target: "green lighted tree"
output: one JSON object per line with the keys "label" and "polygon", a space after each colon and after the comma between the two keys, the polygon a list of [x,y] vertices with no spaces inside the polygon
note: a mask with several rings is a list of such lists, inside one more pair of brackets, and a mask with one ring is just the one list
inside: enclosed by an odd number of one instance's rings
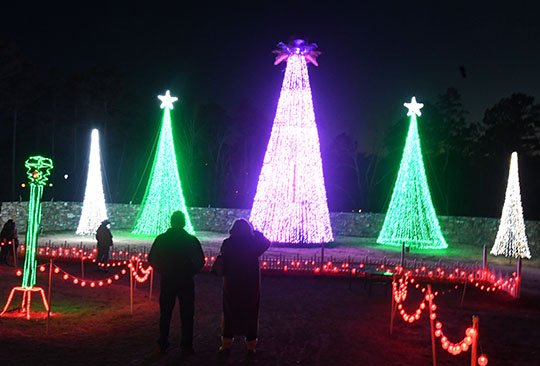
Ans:
{"label": "green lighted tree", "polygon": [[414,248],[423,249],[444,249],[448,246],[442,234],[432,202],[426,176],[422,157],[420,140],[418,132],[417,116],[421,115],[420,109],[424,107],[422,103],[417,103],[414,96],[410,103],[403,103],[409,109],[407,115],[411,117],[409,129],[397,179],[387,214],[381,231],[377,240],[378,244],[401,246],[403,243]]}
{"label": "green lighted tree", "polygon": [[178,98],[171,96],[168,89],[166,95],[157,97],[162,101],[161,108],[164,109],[162,124],[155,156],[149,180],[141,206],[135,225],[132,232],[136,234],[149,235],[157,235],[167,230],[170,226],[170,217],[173,212],[179,210],[185,213],[186,219],[186,230],[191,233],[194,233],[192,225],[188,215],[184,199],[178,171],[175,149],[173,139],[172,126],[170,112],[173,108],[173,104]]}

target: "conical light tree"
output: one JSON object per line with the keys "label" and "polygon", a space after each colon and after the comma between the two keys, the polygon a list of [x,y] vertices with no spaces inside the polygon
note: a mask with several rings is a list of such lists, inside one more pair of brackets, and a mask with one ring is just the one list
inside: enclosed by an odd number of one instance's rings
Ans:
{"label": "conical light tree", "polygon": [[316,57],[320,54],[315,44],[308,44],[302,40],[297,40],[288,45],[279,43],[275,64],[286,61],[287,65],[271,134],[260,175],[252,209],[250,219],[256,229],[260,230],[273,242],[299,244],[324,243],[334,241],[329,218],[317,127],[315,119],[307,66],[308,61],[317,65]]}
{"label": "conical light tree", "polygon": [[170,112],[173,108],[173,103],[179,99],[171,96],[169,90],[167,90],[165,96],[157,96],[162,102],[160,107],[164,110],[159,139],[153,164],[148,183],[138,216],[132,232],[136,234],[149,235],[157,235],[166,231],[170,226],[170,216],[175,211],[182,211],[186,217],[186,231],[194,233],[185,203],[179,175],[173,137],[172,125]]}
{"label": "conical light tree", "polygon": [[518,166],[518,156],[516,152],[512,152],[508,181],[503,209],[500,224],[493,248],[490,253],[494,255],[504,255],[505,257],[524,258],[531,258],[528,242],[525,229],[521,199]]}
{"label": "conical light tree", "polygon": [[418,132],[417,116],[421,116],[422,103],[417,103],[414,96],[410,103],[403,103],[408,109],[407,115],[411,117],[409,129],[397,178],[389,207],[377,243],[396,246],[400,246],[404,244],[413,248],[424,249],[444,249],[448,246],[442,234],[431,198],[422,157],[420,140]]}
{"label": "conical light tree", "polygon": [[107,214],[102,180],[101,159],[99,137],[99,130],[93,129],[91,133],[91,142],[86,187],[81,215],[76,233],[79,235],[93,235],[103,220],[107,218]]}

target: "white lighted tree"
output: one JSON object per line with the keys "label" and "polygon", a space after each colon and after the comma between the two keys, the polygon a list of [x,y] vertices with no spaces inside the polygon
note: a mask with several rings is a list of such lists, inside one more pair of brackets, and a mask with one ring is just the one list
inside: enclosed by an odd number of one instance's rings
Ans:
{"label": "white lighted tree", "polygon": [[525,225],[521,200],[518,167],[518,157],[516,152],[513,152],[511,156],[510,170],[503,209],[499,228],[491,254],[496,255],[503,255],[507,257],[522,258],[531,258],[525,229]]}
{"label": "white lighted tree", "polygon": [[107,218],[107,214],[102,181],[101,160],[99,141],[99,131],[93,128],[91,135],[91,142],[86,187],[82,211],[76,234],[81,235],[94,235],[101,222]]}

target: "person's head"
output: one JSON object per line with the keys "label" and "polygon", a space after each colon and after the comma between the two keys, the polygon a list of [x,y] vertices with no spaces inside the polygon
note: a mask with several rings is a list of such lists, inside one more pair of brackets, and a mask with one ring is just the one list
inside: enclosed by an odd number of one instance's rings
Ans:
{"label": "person's head", "polygon": [[180,211],[176,211],[172,213],[171,218],[171,227],[174,228],[184,228],[186,221],[184,213]]}
{"label": "person's head", "polygon": [[233,224],[229,232],[231,236],[248,236],[253,234],[253,229],[251,225],[247,220],[243,219],[237,219]]}

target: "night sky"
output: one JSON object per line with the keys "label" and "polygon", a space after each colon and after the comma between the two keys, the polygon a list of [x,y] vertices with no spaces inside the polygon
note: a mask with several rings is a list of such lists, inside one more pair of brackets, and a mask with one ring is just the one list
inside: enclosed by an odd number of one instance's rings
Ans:
{"label": "night sky", "polygon": [[[406,112],[401,104],[415,94],[420,101],[432,99],[452,85],[461,92],[465,108],[470,111],[469,121],[481,120],[485,109],[514,92],[521,92],[540,97],[540,27],[536,9],[515,3],[504,7],[492,3],[459,5],[455,3],[429,5],[412,2],[360,4],[353,8],[333,2],[330,6],[302,5],[294,2],[256,1],[240,6],[225,2],[195,6],[180,1],[167,5],[154,4],[121,6],[70,3],[62,5],[47,3],[3,6],[0,27],[2,37],[14,41],[26,57],[42,68],[78,69],[98,64],[114,65],[124,72],[132,87],[157,105],[156,95],[168,87],[178,97],[189,94],[201,103],[215,103],[229,110],[245,98],[262,109],[270,121],[275,111],[285,65],[274,66],[271,52],[279,41],[286,41],[293,35],[318,43],[321,51],[318,68],[309,67],[316,115],[323,144],[343,131],[358,138],[360,151],[370,152],[378,148],[388,125],[398,120]],[[141,116],[140,123],[148,123],[148,116]],[[460,72],[460,66],[465,68],[466,78]]]}

